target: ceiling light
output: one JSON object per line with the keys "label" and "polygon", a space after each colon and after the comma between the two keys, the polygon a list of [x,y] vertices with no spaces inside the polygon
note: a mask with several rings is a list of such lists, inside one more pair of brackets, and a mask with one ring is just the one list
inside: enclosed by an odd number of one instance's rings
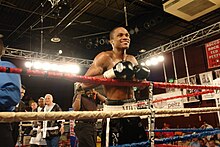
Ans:
{"label": "ceiling light", "polygon": [[138,27],[136,26],[134,29],[135,33],[137,34],[139,31]]}
{"label": "ceiling light", "polygon": [[47,62],[33,61],[35,62],[28,61],[26,63],[25,61],[25,66],[28,68],[38,69],[46,71],[55,71],[69,73],[74,74],[78,74],[80,71],[80,66],[76,64],[59,64]]}
{"label": "ceiling light", "polygon": [[162,56],[158,56],[158,60],[159,62],[163,62],[164,61],[164,57]]}
{"label": "ceiling light", "polygon": [[42,67],[42,63],[38,61],[37,61],[33,63],[33,67],[36,69],[41,69]]}
{"label": "ceiling light", "polygon": [[52,7],[51,5],[52,9],[56,4],[57,6],[60,1],[61,0],[47,0],[51,3]]}
{"label": "ceiling light", "polygon": [[55,35],[52,39],[51,37],[51,42],[58,43],[62,40],[57,36]]}
{"label": "ceiling light", "polygon": [[61,51],[60,49],[58,52],[59,55],[63,53],[62,49]]}
{"label": "ceiling light", "polygon": [[141,66],[145,66],[146,64],[143,62],[141,62]]}
{"label": "ceiling light", "polygon": [[29,61],[28,61],[26,62],[25,63],[25,67],[30,68],[33,66],[33,63]]}
{"label": "ceiling light", "polygon": [[145,49],[141,49],[140,51],[139,49],[139,53],[143,53],[147,51]]}
{"label": "ceiling light", "polygon": [[158,59],[155,57],[154,57],[150,59],[151,64],[153,65],[157,65],[158,63]]}
{"label": "ceiling light", "polygon": [[132,28],[129,32],[132,36],[135,32]]}
{"label": "ceiling light", "polygon": [[151,66],[152,64],[150,60],[148,60],[144,63],[148,66]]}

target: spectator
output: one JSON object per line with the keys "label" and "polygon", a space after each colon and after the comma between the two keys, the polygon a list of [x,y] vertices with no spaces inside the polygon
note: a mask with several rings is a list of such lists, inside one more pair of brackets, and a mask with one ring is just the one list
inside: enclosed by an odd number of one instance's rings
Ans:
{"label": "spectator", "polygon": [[[47,146],[50,147],[58,147],[59,145],[59,141],[61,134],[65,133],[64,132],[64,129],[63,120],[53,120],[49,121],[43,121],[43,138],[46,138]],[[62,110],[58,104],[54,103],[53,102],[53,96],[50,94],[46,94],[45,97],[45,105],[44,109],[41,110],[44,112],[61,111],[63,111]]]}
{"label": "spectator", "polygon": [[[204,121],[202,126],[199,128],[206,129],[212,129],[214,127],[212,126],[206,122]],[[207,139],[209,140],[213,137],[210,135],[206,137],[208,138]]]}
{"label": "spectator", "polygon": [[[44,146],[48,145],[46,144],[46,140],[44,138],[43,140],[42,134],[42,130],[41,123],[38,121],[34,121],[33,124],[33,128],[30,134],[32,136],[30,142],[31,147]],[[45,105],[45,101],[43,97],[40,97],[38,100],[38,105],[40,105],[36,108],[32,108],[32,110],[36,110],[36,112],[41,112]],[[34,103],[32,103],[34,107],[37,105],[35,101]]]}
{"label": "spectator", "polygon": [[[14,122],[12,123],[13,135],[14,144],[15,146],[17,142],[17,140],[20,144],[22,140],[21,131],[22,133],[22,122]],[[26,112],[26,106],[22,99],[24,97],[26,90],[26,88],[23,84],[21,87],[21,93],[20,91],[21,95],[21,98],[19,102],[16,106],[14,111],[17,112]],[[19,134],[20,135],[19,142],[18,140]]]}
{"label": "spectator", "polygon": [[[179,131],[177,131],[173,134],[176,136],[182,136],[183,134],[183,132]],[[177,125],[178,130],[179,129],[179,125]]]}
{"label": "spectator", "polygon": [[200,142],[199,144],[198,138],[193,138],[189,145],[189,146],[194,147],[200,147]]}
{"label": "spectator", "polygon": [[[0,112],[12,112],[15,108],[15,107],[19,102],[21,98],[21,82],[20,75],[16,74],[8,73],[0,73]],[[1,135],[0,140],[1,146],[6,147],[14,147],[16,142],[14,141],[12,132],[12,128],[11,123],[0,123],[0,129]],[[0,34],[0,59],[4,55],[5,51],[5,50],[2,39],[3,37],[4,36]],[[12,68],[16,68],[15,65],[9,62],[0,60],[0,64],[0,66]]]}
{"label": "spectator", "polygon": [[31,104],[31,108],[32,112],[37,112],[37,108],[38,106],[36,102],[32,102]]}
{"label": "spectator", "polygon": [[42,97],[41,96],[38,100],[38,105],[37,112],[40,112],[45,106],[45,99]]}
{"label": "spectator", "polygon": [[[96,127],[96,123],[97,119],[79,119],[75,121],[76,123],[75,128],[75,132],[79,142],[79,147],[96,147],[97,136]],[[98,92],[93,89],[92,90],[84,91],[79,87],[78,87],[76,91],[76,93],[73,99],[73,107],[74,111],[93,111],[97,110],[97,106],[98,102],[97,100],[99,100],[103,102],[105,102],[106,98]]]}
{"label": "spectator", "polygon": [[211,139],[209,142],[209,147],[218,147],[216,144],[214,139]]}
{"label": "spectator", "polygon": [[[162,136],[165,138],[169,138],[174,136],[174,133],[172,132],[162,132]],[[162,128],[163,130],[170,129],[170,125],[166,123],[162,124],[165,126]]]}
{"label": "spectator", "polygon": [[199,139],[199,141],[200,147],[208,147],[203,139]]}

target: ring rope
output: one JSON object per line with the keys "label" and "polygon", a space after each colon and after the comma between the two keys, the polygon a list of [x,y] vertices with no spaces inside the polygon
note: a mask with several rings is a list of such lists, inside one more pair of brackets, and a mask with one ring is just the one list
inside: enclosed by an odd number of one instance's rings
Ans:
{"label": "ring rope", "polygon": [[[0,112],[0,121],[3,122],[23,121],[28,120],[59,120],[66,119],[64,120],[83,119],[90,119],[95,118],[99,119],[104,118],[120,118],[132,116],[136,116],[149,115],[151,114],[151,110],[147,109],[141,109],[139,110],[133,110],[113,111],[83,111],[53,112]],[[156,113],[154,114],[164,114],[169,115],[181,113],[181,114],[185,113],[189,114],[191,113],[195,113],[200,114],[206,112],[213,112],[220,111],[220,107],[209,107],[207,108],[197,108],[171,109],[154,109],[152,110]]]}
{"label": "ring rope", "polygon": [[[174,114],[176,113],[172,114],[158,114],[154,116],[157,118],[165,117],[178,116],[182,116],[187,117],[194,114],[202,114],[213,113],[213,111],[208,111],[204,112],[198,112],[200,113],[196,112],[184,113],[180,113]],[[141,118],[146,118],[146,116],[144,117],[141,116]]]}
{"label": "ring rope", "polygon": [[[194,138],[202,138],[206,136],[218,134],[220,133],[220,130],[217,130],[213,131],[207,131],[200,133],[187,135],[181,136],[174,136],[173,138],[169,138],[157,139],[154,140],[155,144],[160,144],[173,142],[177,141],[182,140],[182,141]],[[117,145],[116,147],[145,147],[150,145],[149,139],[148,141],[136,143],[132,143],[128,144]]]}
{"label": "ring rope", "polygon": [[155,140],[156,144],[159,144],[172,142],[181,140],[183,141],[194,138],[202,138],[206,136],[218,134],[220,133],[220,132],[219,128],[218,130],[210,131],[206,131],[195,134],[191,134],[182,136],[174,136],[173,138],[169,138],[157,139]]}
{"label": "ring rope", "polygon": [[160,99],[152,101],[154,102],[152,103],[157,103],[158,102],[170,100],[175,99],[189,97],[197,96],[205,94],[211,93],[215,92],[212,90],[205,90],[207,91],[200,92],[196,92],[188,94],[176,96],[171,97],[167,98]]}
{"label": "ring rope", "polygon": [[154,132],[200,132],[209,131],[220,130],[216,128],[208,128],[204,129],[200,128],[196,129],[192,128],[174,128],[172,129],[154,129]]}
{"label": "ring rope", "polygon": [[[66,73],[57,72],[38,70],[29,70],[18,68],[14,68],[4,67],[0,66],[0,72],[14,73],[19,74],[24,74],[28,75],[39,76],[55,78],[64,78],[70,80],[74,82],[79,82],[95,84],[111,85],[124,86],[136,86],[134,87],[149,86],[151,82],[147,81],[129,81],[121,79],[119,80],[114,79],[98,78],[94,77],[82,76]],[[220,86],[200,85],[179,84],[170,83],[154,82],[153,82],[154,87],[159,88],[170,88],[189,89],[205,89],[216,90],[220,90]]]}

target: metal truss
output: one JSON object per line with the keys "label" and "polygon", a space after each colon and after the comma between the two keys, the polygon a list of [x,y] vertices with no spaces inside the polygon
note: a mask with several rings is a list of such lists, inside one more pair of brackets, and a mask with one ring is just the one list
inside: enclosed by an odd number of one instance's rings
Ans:
{"label": "metal truss", "polygon": [[154,56],[158,55],[165,52],[170,52],[182,47],[186,46],[191,44],[205,39],[212,36],[216,35],[220,33],[220,22],[218,22],[216,23],[211,25],[205,28],[204,28],[192,33],[170,42],[160,46],[148,51],[137,56],[135,57],[139,60],[137,61],[141,61],[151,57]]}
{"label": "metal truss", "polygon": [[13,58],[20,58],[31,61],[44,61],[54,63],[64,63],[66,64],[71,63],[81,65],[87,67],[88,67],[92,64],[93,60],[84,59],[69,57],[57,55],[51,55],[49,54],[36,52],[24,50],[12,48],[6,48],[6,51],[4,57]]}
{"label": "metal truss", "polygon": [[[165,52],[170,52],[182,47],[205,39],[206,38],[216,35],[220,33],[220,22],[218,22],[214,24],[187,35],[175,40],[153,49],[137,56],[138,61],[141,61],[150,57],[158,55]],[[50,54],[36,52],[18,49],[12,48],[6,48],[6,52],[4,56],[6,57],[13,58],[22,58],[26,60],[36,61],[37,60],[50,62],[69,63],[73,63],[87,67],[88,67],[92,64],[93,60],[84,59],[69,57],[57,55],[48,55]]]}

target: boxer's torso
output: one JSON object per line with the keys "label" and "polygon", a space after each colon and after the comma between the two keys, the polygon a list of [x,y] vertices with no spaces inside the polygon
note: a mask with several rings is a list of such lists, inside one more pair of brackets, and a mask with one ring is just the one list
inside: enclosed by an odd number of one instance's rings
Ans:
{"label": "boxer's torso", "polygon": [[[134,96],[133,87],[129,87],[117,86],[113,85],[113,86],[108,85],[104,85],[104,90],[107,98],[113,100],[122,100],[127,99],[134,98]],[[108,70],[114,67],[114,65],[120,61],[124,60],[129,61],[133,64],[135,65],[134,57],[130,55],[125,54],[127,55],[121,56],[116,54],[112,51],[109,51],[105,52],[108,59],[107,61],[106,59],[106,66],[105,70]]]}

